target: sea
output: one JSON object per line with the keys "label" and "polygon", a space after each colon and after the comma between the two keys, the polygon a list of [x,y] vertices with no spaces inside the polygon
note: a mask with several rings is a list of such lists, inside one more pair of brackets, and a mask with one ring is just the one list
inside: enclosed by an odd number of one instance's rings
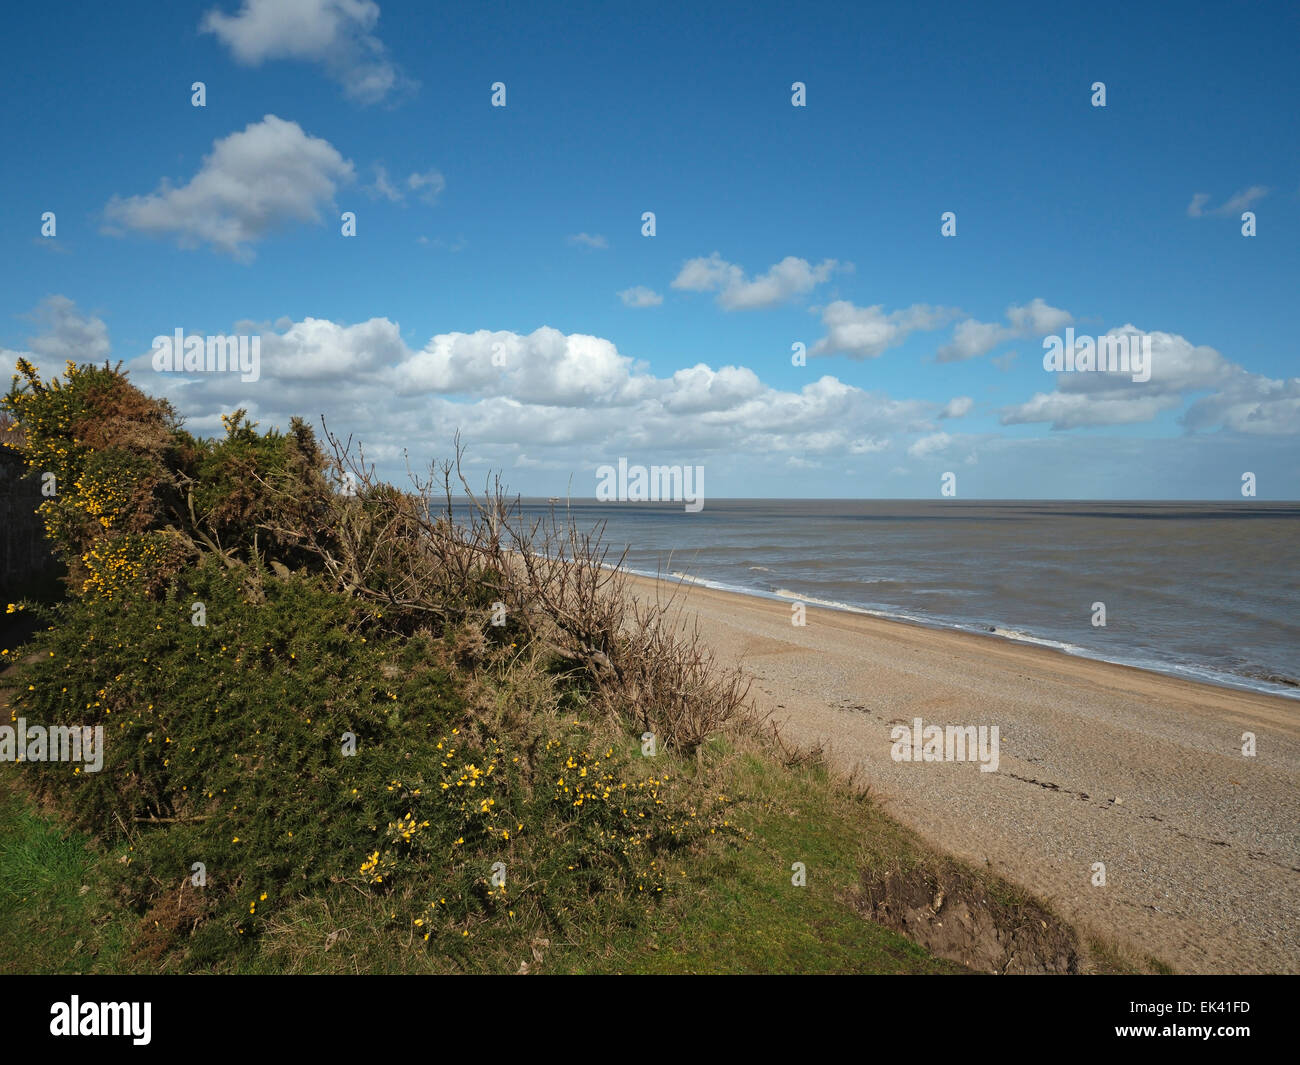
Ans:
{"label": "sea", "polygon": [[631,572],[672,577],[735,593],[851,611],[928,626],[968,631],[1205,682],[1300,699],[1300,503],[1123,501],[800,500],[710,499],[699,512],[686,512],[682,503],[523,500],[524,514],[571,516],[581,531],[599,530],[614,561],[626,550],[625,564]]}

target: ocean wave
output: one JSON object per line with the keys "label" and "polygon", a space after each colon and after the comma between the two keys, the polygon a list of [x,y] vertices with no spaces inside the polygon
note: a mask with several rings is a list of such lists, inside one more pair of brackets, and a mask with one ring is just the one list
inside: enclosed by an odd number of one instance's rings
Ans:
{"label": "ocean wave", "polygon": [[994,635],[1017,642],[1047,647],[1073,654],[1081,654],[1085,651],[1076,645],[1065,642],[1040,637],[1014,629],[995,626],[988,626],[987,631]]}
{"label": "ocean wave", "polygon": [[934,627],[952,627],[939,620],[906,613],[901,611],[865,607],[840,601],[805,595],[788,589],[778,588],[772,594],[773,596],[831,609],[889,620],[901,620]]}
{"label": "ocean wave", "polygon": [[1240,670],[1241,674],[1256,680],[1291,688],[1300,688],[1300,678],[1294,677],[1261,667],[1245,667]]}
{"label": "ocean wave", "polygon": [[680,581],[695,584],[706,587],[713,587],[721,589],[725,586],[718,582],[696,577],[681,571],[671,571],[670,576]]}
{"label": "ocean wave", "polygon": [[[789,588],[778,588],[771,592],[700,577],[675,570],[670,576],[684,583],[729,593],[772,601],[797,602],[828,609],[886,620],[916,624],[926,628],[971,633],[1042,647],[1060,653],[1226,687],[1274,695],[1300,700],[1300,682],[1288,676],[1265,670],[1233,672],[1195,664],[1144,656],[1123,656],[1037,635],[1007,626],[975,623],[971,621],[912,614],[898,610],[877,609],[800,593]],[[641,576],[659,579],[663,574],[648,571],[628,570]]]}

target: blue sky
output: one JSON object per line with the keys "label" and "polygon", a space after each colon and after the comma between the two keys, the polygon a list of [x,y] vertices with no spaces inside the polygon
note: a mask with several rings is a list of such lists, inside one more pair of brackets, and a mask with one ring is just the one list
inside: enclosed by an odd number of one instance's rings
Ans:
{"label": "blue sky", "polygon": [[[597,465],[617,462],[704,465],[710,496],[931,497],[951,470],[962,498],[1239,498],[1242,472],[1256,473],[1259,498],[1300,499],[1300,383],[1293,316],[1300,284],[1299,15],[1294,4],[1224,5],[1076,5],[1059,14],[1034,5],[903,5],[885,12],[844,4],[660,4],[646,13],[621,4],[440,6],[361,0],[229,0],[215,4],[34,5],[11,15],[0,72],[3,141],[0,354],[9,366],[23,352],[51,371],[68,359],[124,359],[141,388],[173,399],[195,432],[219,432],[219,413],[246,405],[265,429],[299,414],[360,438],[385,474],[444,455],[459,427],[479,475],[491,466],[522,494],[594,495]],[[159,374],[150,364],[152,338],[180,328],[191,334],[257,334],[261,377]],[[1045,371],[1043,336],[1150,336],[1151,375]],[[340,235],[341,212],[356,212],[357,236]],[[191,106],[192,82],[205,82],[206,107]],[[956,212],[956,236],[940,235],[943,212]],[[791,106],[793,82],[806,84],[806,107]],[[656,213],[656,235],[642,236],[642,212]],[[40,235],[45,211],[56,213],[56,236]],[[490,106],[496,81],[506,84],[506,107]],[[1254,212],[1256,236],[1242,236],[1242,211]],[[1091,105],[1095,81],[1106,83],[1106,107]],[[809,350],[806,366],[790,364],[794,342]]]}

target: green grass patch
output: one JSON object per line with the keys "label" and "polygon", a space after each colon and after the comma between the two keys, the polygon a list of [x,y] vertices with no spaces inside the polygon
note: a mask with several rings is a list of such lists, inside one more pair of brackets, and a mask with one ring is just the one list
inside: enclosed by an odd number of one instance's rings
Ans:
{"label": "green grass patch", "polygon": [[[910,973],[963,971],[960,966],[933,957],[903,937],[863,919],[852,906],[864,850],[893,855],[907,841],[864,795],[855,795],[818,765],[782,766],[770,752],[720,743],[711,744],[705,756],[720,766],[717,779],[728,790],[746,840],[700,854],[687,884],[639,927],[627,930],[593,951],[590,943],[563,948],[553,960],[555,969],[579,972],[711,973]],[[805,883],[796,887],[794,863],[802,863]]]}
{"label": "green grass patch", "polygon": [[124,953],[132,932],[129,921],[115,911],[102,877],[103,865],[112,858],[95,848],[86,835],[63,827],[56,819],[38,810],[34,802],[11,779],[17,771],[7,767],[0,775],[0,974],[75,974],[87,972],[119,972],[125,969]]}
{"label": "green grass patch", "polygon": [[[700,839],[668,870],[674,883],[664,895],[611,887],[559,915],[526,900],[457,936],[441,936],[433,950],[408,915],[446,881],[439,869],[412,870],[403,889],[381,896],[342,883],[288,900],[266,921],[255,941],[199,961],[178,950],[153,960],[134,949],[142,928],[139,917],[115,909],[112,867],[119,858],[60,824],[11,787],[0,791],[4,824],[0,837],[0,886],[5,910],[0,922],[0,971],[32,973],[84,972],[364,973],[711,973],[724,972],[914,973],[962,971],[960,966],[932,957],[903,937],[863,919],[850,903],[864,847],[896,847],[899,834],[876,832],[883,820],[869,800],[851,794],[819,768],[786,768],[758,751],[739,752],[730,745],[714,744],[698,764],[654,759],[658,772],[677,770],[716,790],[718,799],[732,810],[741,833]],[[795,887],[791,865],[798,860],[807,868],[806,886]]]}

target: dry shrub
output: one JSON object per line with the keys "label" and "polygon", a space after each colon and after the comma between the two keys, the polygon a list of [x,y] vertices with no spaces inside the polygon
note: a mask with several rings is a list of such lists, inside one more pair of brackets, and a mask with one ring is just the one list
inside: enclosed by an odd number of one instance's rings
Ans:
{"label": "dry shrub", "polygon": [[720,666],[711,650],[703,645],[696,619],[687,627],[681,617],[685,602],[675,603],[675,597],[663,602],[632,601],[630,625],[615,657],[615,673],[620,681],[605,693],[617,710],[672,746],[692,751],[713,734],[751,723],[754,714],[747,698],[751,682],[739,668]]}
{"label": "dry shrub", "polygon": [[697,627],[683,622],[684,603],[675,595],[653,602],[635,601],[628,590],[623,555],[611,560],[603,523],[584,533],[572,516],[525,517],[518,498],[508,498],[498,477],[490,479],[481,494],[473,491],[462,470],[463,449],[457,437],[454,460],[432,465],[428,478],[411,477],[415,491],[403,493],[378,480],[364,458],[326,430],[337,482],[354,486],[348,494],[335,493],[316,502],[330,509],[328,540],[315,529],[275,527],[316,553],[344,590],[370,601],[395,625],[423,626],[435,619],[464,659],[483,660],[492,644],[544,645],[603,710],[656,735],[659,745],[691,752],[712,734],[750,721],[749,683],[740,670],[721,667],[703,643]]}

